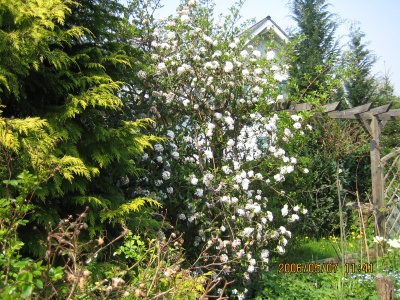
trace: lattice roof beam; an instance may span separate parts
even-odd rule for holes
[[[387,104],[385,105],[384,105],[374,108],[371,109],[366,112],[359,114],[359,117],[363,119],[367,119],[371,120],[374,116],[378,116],[379,119],[379,115],[383,113],[387,113],[389,110],[391,106],[391,104]]]
[[[339,107],[340,103],[341,102],[336,102],[328,104],[327,104],[322,107],[322,111],[326,113],[332,112],[336,110]]]
[[[292,105],[291,105],[287,111],[291,112],[298,111],[305,111],[303,110],[309,111],[313,109],[313,108],[312,104],[308,103],[298,103],[300,104]],[[341,102],[335,102],[333,103],[327,104],[323,106],[322,105],[321,111],[325,113],[328,113],[334,111],[339,107],[340,103]]]
[[[367,103],[369,104],[366,104],[349,109],[342,111],[332,111],[328,113],[328,116],[332,118],[339,119],[359,119],[358,116],[360,114],[369,111],[372,105],[372,103]]]
[[[363,125],[363,126],[367,131],[373,138],[375,141],[375,139],[379,139],[379,137],[383,129],[386,125],[387,124],[387,120],[381,120],[379,119],[379,115],[383,113],[387,113],[389,111],[391,104],[388,104],[374,108],[371,109],[366,112],[359,114],[357,118],[360,120]],[[375,130],[371,129],[371,124],[373,121],[377,121]]]
[[[384,113],[379,114],[378,117],[381,120],[391,120],[397,117],[400,117],[400,109],[392,109]]]

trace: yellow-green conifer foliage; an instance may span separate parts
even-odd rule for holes
[[[124,212],[136,211],[146,203],[151,206],[159,203],[149,198],[135,200],[128,184],[120,184],[122,179],[134,180],[136,175],[143,171],[136,167],[135,161],[141,157],[143,151],[159,139],[145,133],[152,122],[149,118],[132,121],[124,114],[124,104],[118,94],[124,83],[120,80],[131,66],[132,59],[116,44],[108,48],[110,41],[95,39],[90,30],[79,24],[79,16],[75,13],[81,6],[80,1],[46,0],[25,1],[21,0],[2,0],[0,4],[0,102],[1,108],[0,131],[0,143],[1,181],[12,179],[24,170],[28,170],[44,182],[34,201],[36,211],[32,216],[40,225],[58,221],[59,216],[78,212],[85,206],[90,206],[89,215],[92,225],[92,233],[102,228],[93,226],[100,223],[99,210],[109,219],[121,218],[121,214],[113,213],[121,207]],[[117,19],[117,12],[110,11],[110,15]]]

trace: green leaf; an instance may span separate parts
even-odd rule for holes
[[[52,267],[49,271],[49,275],[52,280],[55,281],[53,280],[58,280],[62,278],[63,274],[63,268],[59,266],[60,267],[54,268]]]
[[[29,260],[21,260],[16,262],[12,265],[15,267],[21,269],[25,268],[25,267],[31,263],[31,261]]]
[[[21,297],[23,298],[27,298],[31,295],[33,291],[34,285],[30,284],[28,285],[23,285],[22,290]]]
[[[18,180],[3,180],[3,183],[8,184],[6,185],[18,186],[19,182]]]
[[[29,272],[25,271],[20,273],[19,272],[17,279],[19,281],[32,282],[33,280],[33,274]]]
[[[33,281],[33,282],[38,288],[42,289],[43,287],[43,281],[38,278],[35,278]]]

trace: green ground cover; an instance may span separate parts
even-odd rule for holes
[[[340,263],[316,262],[328,258],[337,257],[340,253],[340,243],[336,237],[323,238],[318,240],[305,237],[300,239],[294,240],[294,244],[287,254],[276,258],[271,264],[270,270],[262,274],[262,279],[257,285],[255,299],[379,299],[376,289],[375,280],[375,275],[379,273],[387,275],[395,282],[395,299],[400,299],[400,271],[398,267],[398,250],[394,249],[379,260],[371,260],[369,264],[365,256],[359,258],[362,263],[350,263],[344,266]],[[347,239],[346,244],[350,253],[360,253],[361,236],[352,232]]]

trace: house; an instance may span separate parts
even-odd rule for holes
[[[289,36],[274,22],[270,16],[268,16],[261,20],[248,29],[247,31],[250,37],[247,43],[249,45],[254,45],[254,48],[258,50],[269,59],[273,59],[277,57],[277,54],[282,47],[289,41]],[[275,78],[280,82],[281,87],[285,90],[288,77],[287,70],[280,70],[277,66]],[[275,46],[268,49],[267,45],[272,41]],[[257,43],[253,44],[254,40]]]
[[[251,45],[251,40],[258,38],[260,42],[258,48],[259,51],[263,52],[265,47],[264,47],[267,43],[272,37],[273,42],[279,45],[283,45],[288,42],[289,38],[287,34],[274,22],[270,16],[266,17],[255,24],[247,30],[250,34],[250,38],[249,42]]]

